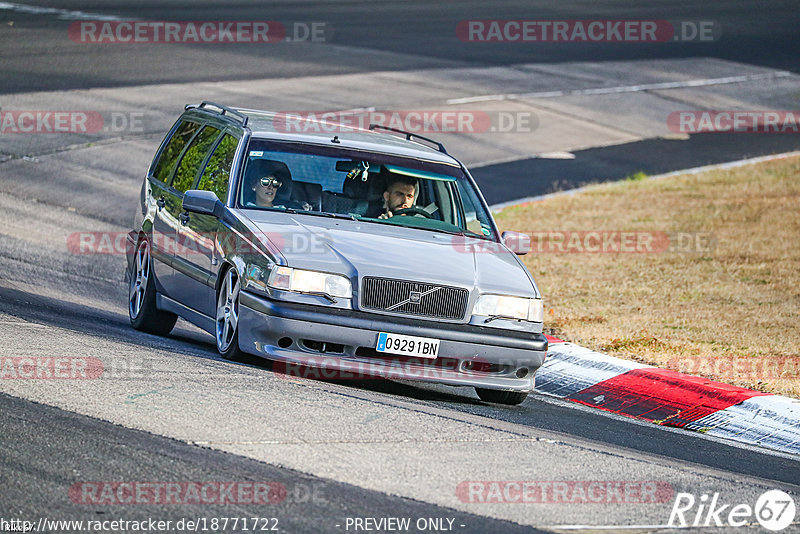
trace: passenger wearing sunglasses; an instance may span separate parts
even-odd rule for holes
[[[258,207],[274,207],[273,203],[278,190],[282,185],[281,180],[271,175],[260,177],[260,180],[256,180],[253,186],[253,190],[255,193],[255,202]]]
[[[242,203],[247,207],[276,208],[285,208],[311,210],[312,206],[306,202],[290,199],[292,191],[292,178],[289,170],[284,162],[273,160],[262,159],[252,161],[248,170],[249,184],[244,186]]]

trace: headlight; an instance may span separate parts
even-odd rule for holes
[[[528,298],[487,294],[480,296],[474,308],[473,313],[475,315],[491,317],[502,317],[529,321],[534,322],[543,322],[543,307],[541,299],[532,299]]]
[[[349,279],[340,275],[297,269],[281,266],[275,266],[271,272],[267,285],[273,288],[304,293],[319,293],[342,298],[352,298],[352,288]]]

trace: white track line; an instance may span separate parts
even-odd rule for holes
[[[20,13],[38,15],[53,15],[62,20],[90,20],[115,21],[130,20],[111,15],[106,15],[102,14],[43,7],[7,2],[0,2],[0,10],[6,10]]]
[[[786,71],[775,71],[767,73],[724,77],[720,78],[701,79],[622,86],[593,88],[562,91],[554,91],[498,94],[450,99],[445,102],[450,105],[481,102],[521,99],[550,98],[568,96],[614,94],[657,90],[699,87],[757,81],[768,80],[792,76],[793,73]]]

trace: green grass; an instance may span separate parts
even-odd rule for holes
[[[585,346],[642,362],[683,371],[675,362],[701,362],[687,366],[704,376],[742,386],[800,397],[800,372],[794,366],[783,366],[781,372],[760,373],[770,361],[798,361],[800,350],[800,158],[789,158],[740,168],[650,180],[641,172],[617,183],[592,186],[576,194],[560,196],[502,211],[497,218],[500,229],[527,232],[569,232],[626,231],[668,237],[670,247],[641,253],[605,252],[532,252],[523,259],[539,285],[545,301],[545,331]],[[726,360],[745,362],[734,370],[719,371]]]

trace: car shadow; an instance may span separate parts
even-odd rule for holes
[[[134,330],[130,325],[128,316],[124,313],[126,302],[119,302],[119,312],[111,311],[74,301],[26,291],[18,288],[0,287],[0,311],[25,321],[68,330],[78,333],[102,338],[164,349],[179,349],[187,346],[207,352],[210,342],[213,349],[213,337],[190,324],[180,320],[171,334],[165,337],[149,334]]]
[[[405,380],[398,381],[381,377],[336,378],[326,377],[327,371],[305,366],[291,366],[290,370],[279,362],[272,362],[268,360],[260,360],[269,362],[267,367],[275,373],[281,373],[294,380],[307,380],[315,382],[331,384],[353,389],[363,390],[416,400],[438,402],[450,402],[464,404],[484,405],[485,403],[476,398],[470,398],[461,393],[448,391],[446,389],[457,389],[454,387],[435,384],[421,383]],[[466,393],[470,388],[460,388]]]
[[[175,328],[168,336],[157,336],[132,329],[125,313],[125,302],[119,302],[120,312],[114,312],[69,300],[30,292],[18,288],[0,287],[0,311],[29,322],[63,329],[108,340],[114,340],[162,350],[175,350],[187,355],[224,361],[217,353],[213,336],[180,318]],[[400,382],[383,378],[334,379],[326,378],[318,369],[299,367],[290,373],[282,373],[282,369],[271,360],[245,353],[237,362],[227,361],[232,365],[250,366],[275,373],[281,373],[292,379],[312,381],[421,401],[454,403],[470,405],[486,405],[481,400],[466,396],[468,390],[464,388],[464,394],[435,389],[429,384],[416,385],[405,381]]]

